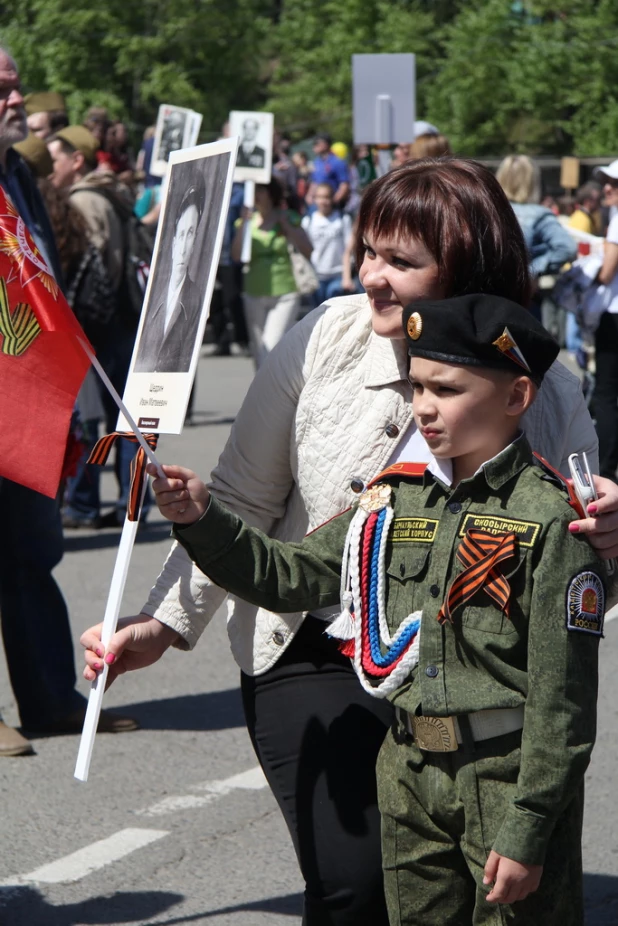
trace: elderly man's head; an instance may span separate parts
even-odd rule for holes
[[[253,141],[256,139],[259,129],[259,123],[254,117],[249,117],[244,120],[242,128],[243,130],[243,140],[248,141]]]
[[[0,163],[4,163],[8,149],[14,144],[24,140],[27,134],[27,123],[18,70],[15,62],[6,50],[0,48]]]

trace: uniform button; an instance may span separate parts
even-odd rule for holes
[[[426,669],[426,675],[430,678],[435,678],[439,675],[439,670],[437,666],[433,665],[429,665]]]
[[[365,489],[364,481],[359,477],[354,477],[350,483],[350,487],[353,492],[357,494],[361,493]]]
[[[462,509],[462,506],[459,501],[449,502],[448,507],[451,512],[455,514],[459,513]]]
[[[433,584],[430,588],[429,590],[432,597],[436,598],[438,597],[440,593],[440,589],[438,585],[437,584]]]
[[[385,431],[386,435],[390,438],[394,438],[398,436],[400,432],[399,427],[395,424],[391,423],[386,426]]]
[[[275,631],[272,636],[273,641],[276,645],[281,646],[285,643],[285,637],[283,633]]]
[[[400,565],[400,575],[403,577],[405,574],[405,565],[406,564],[402,563]]]

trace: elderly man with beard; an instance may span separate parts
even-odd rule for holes
[[[0,478],[0,613],[2,634],[10,679],[23,730],[42,736],[80,732],[85,714],[86,699],[75,690],[76,678],[73,647],[66,604],[52,573],[64,554],[59,508],[57,501],[4,478]],[[35,181],[25,164],[11,146],[24,140],[27,134],[27,123],[17,66],[7,51],[0,48],[0,185],[10,197],[55,276],[60,279],[59,262],[49,221]],[[0,756],[26,755],[34,752],[31,743],[18,732],[0,721]],[[99,729],[113,732],[134,729],[138,726],[132,719],[106,713]],[[26,446],[23,453],[37,453],[39,448]]]

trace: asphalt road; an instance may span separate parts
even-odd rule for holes
[[[73,779],[78,737],[36,739],[36,756],[0,760],[0,925],[5,926],[92,926],[97,924],[281,926],[300,922],[301,885],[291,844],[273,799],[258,768],[243,724],[236,667],[229,653],[223,619],[215,620],[191,655],[174,650],[152,668],[123,677],[107,692],[105,704],[138,716],[143,728],[138,733],[98,736],[88,783]],[[618,924],[617,747],[615,734],[618,705],[618,622],[611,622],[602,645],[599,737],[587,784],[587,811],[584,843],[588,926]],[[195,425],[179,437],[163,437],[158,454],[162,461],[184,463],[207,475],[215,461],[252,374],[252,363],[244,358],[202,358],[198,375]],[[65,557],[56,574],[69,604],[79,667],[82,657],[77,641],[81,630],[102,617],[118,539],[115,531],[69,533]],[[138,537],[124,601],[123,614],[138,611],[169,547],[167,524],[154,514]],[[0,664],[0,710],[7,723],[18,723],[5,666]],[[104,474],[106,499],[113,500],[113,476]]]

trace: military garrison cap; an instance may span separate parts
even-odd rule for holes
[[[47,178],[53,171],[53,162],[45,141],[30,132],[24,140],[13,145],[13,147],[27,163],[33,173],[40,178]]]
[[[559,345],[526,308],[502,297],[486,294],[470,294],[438,301],[424,301],[412,303],[404,308],[403,325],[410,356],[417,356],[442,362],[498,369],[529,375],[538,384],[559,354]]]
[[[43,112],[66,111],[66,105],[64,97],[60,93],[48,91],[42,92],[34,92],[29,94],[24,97],[24,104],[27,115],[32,115],[39,112]]]
[[[60,140],[66,143],[76,151],[80,152],[83,156],[88,165],[96,166],[96,153],[99,147],[99,143],[96,137],[85,127],[81,125],[71,125],[57,131],[50,140]]]

